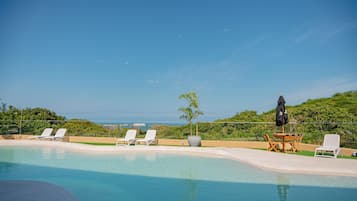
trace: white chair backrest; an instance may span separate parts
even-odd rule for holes
[[[137,130],[131,129],[129,130],[127,130],[125,137],[125,141],[132,140],[136,138],[136,136]]]
[[[327,134],[324,136],[324,140],[323,145],[325,147],[339,147],[340,145],[340,136],[337,134]]]
[[[51,128],[48,128],[44,129],[44,130],[41,135],[41,137],[47,137],[51,135],[53,131],[53,129]]]
[[[64,136],[66,133],[67,129],[63,128],[59,128],[61,129],[58,129],[55,135],[55,137],[60,137],[58,138],[64,137]]]
[[[156,130],[147,130],[145,137],[145,140],[154,140],[156,137]]]

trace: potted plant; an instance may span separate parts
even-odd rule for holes
[[[197,94],[194,92],[190,92],[182,94],[181,94],[178,99],[184,99],[188,102],[188,107],[182,107],[178,109],[183,113],[180,117],[180,119],[184,119],[189,122],[190,128],[190,135],[188,138],[188,142],[190,146],[201,146],[201,138],[198,134],[198,117],[203,114],[203,112],[199,110],[199,103]],[[195,120],[196,122],[196,136],[193,136],[192,121]]]

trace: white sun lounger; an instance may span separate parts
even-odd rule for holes
[[[121,138],[117,139],[116,144],[117,145],[121,143],[119,142],[122,142],[129,145],[131,144],[135,144],[136,138],[136,136],[137,130],[133,129],[128,129],[130,130],[127,130],[125,137],[126,138]]]
[[[340,136],[336,134],[326,134],[324,137],[323,145],[315,149],[315,153],[314,156],[317,157],[332,157],[336,158],[338,155],[340,151]],[[328,153],[330,155],[325,155],[324,153]],[[319,153],[321,154],[318,154]]]
[[[154,144],[156,143],[156,130],[147,130],[146,134],[144,139],[137,140],[136,142],[139,143],[143,142],[144,143],[147,145]]]
[[[53,131],[53,129],[51,128],[46,128],[46,130],[45,128],[40,136],[34,136],[28,138],[30,139],[40,139],[42,138],[51,136],[51,135]]]
[[[63,140],[65,135],[67,131],[67,129],[63,128],[61,128],[57,130],[55,135],[54,136],[50,136],[42,138],[43,139],[50,139],[54,141],[57,139],[61,139]]]

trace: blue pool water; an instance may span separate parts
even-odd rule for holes
[[[31,180],[48,182],[62,187],[73,194],[79,201],[144,200],[175,200],[179,201],[188,200],[218,200],[227,201],[231,200],[298,201],[320,200],[327,201],[357,200],[357,178],[348,177],[303,175],[293,174],[283,174],[266,171],[235,161],[223,159],[189,156],[149,153],[104,154],[94,153],[80,153],[58,148],[40,147],[0,147],[0,180]]]

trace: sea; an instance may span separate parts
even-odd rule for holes
[[[174,126],[181,126],[185,125],[185,123],[175,122],[94,122],[101,125],[103,126],[103,127],[115,129],[116,128],[141,128],[139,129],[145,131],[147,130],[151,128],[152,128],[153,125],[157,125]]]

